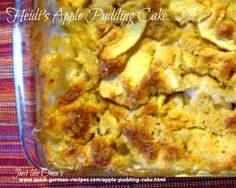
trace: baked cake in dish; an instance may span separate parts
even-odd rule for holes
[[[47,163],[57,169],[78,171],[92,169],[107,171],[129,175],[163,175],[196,174],[200,171],[206,171],[212,174],[236,170],[236,0],[92,0],[63,0],[53,2],[65,11],[74,13],[79,9],[89,19],[88,11],[97,6],[108,13],[121,10],[128,12],[135,12],[132,25],[123,20],[116,20],[104,21],[97,17],[91,24],[84,21],[73,21],[69,24],[62,25],[63,34],[55,34],[47,43],[50,50],[41,57],[37,65],[40,95],[40,120],[39,139],[44,149],[44,153]],[[162,11],[169,16],[164,20],[152,20],[144,22],[137,19],[138,11],[149,7],[153,11],[146,11],[143,16],[147,19],[154,13]]]

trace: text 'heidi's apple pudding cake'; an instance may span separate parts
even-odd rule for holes
[[[218,173],[222,171],[231,171],[236,169],[236,4],[235,0],[92,0],[61,0],[54,3],[68,13],[75,13],[78,9],[84,13],[84,19],[80,21],[72,21],[68,24],[62,24],[63,34],[54,35],[47,44],[51,50],[43,55],[37,66],[39,74],[39,85],[41,95],[40,132],[39,137],[44,148],[47,163],[57,169],[83,170],[88,169],[99,169],[127,174],[167,174],[196,173],[203,170],[212,173]],[[120,10],[134,14],[132,21],[119,19],[104,21],[101,16],[94,19],[91,23],[86,22],[93,16],[89,11],[97,6],[106,13],[116,13]],[[159,12],[168,15],[164,20],[148,19]],[[145,8],[142,12],[142,19],[138,19],[138,14]]]

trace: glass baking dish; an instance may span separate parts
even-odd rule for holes
[[[29,163],[39,169],[51,168],[45,161],[42,155],[42,146],[38,143],[34,133],[37,122],[36,118],[37,108],[37,104],[35,72],[34,60],[30,55],[30,54],[27,42],[27,23],[21,22],[19,16],[13,26],[13,62],[15,90],[16,104],[18,122],[20,137],[24,154]],[[23,10],[24,9],[29,11],[33,9],[36,1],[26,0],[15,0],[15,8],[19,10]],[[115,176],[119,174],[109,172],[99,171],[93,171],[85,172],[83,171],[78,174],[98,175],[100,176],[111,175]],[[235,172],[222,172],[216,176],[235,176],[236,174]],[[214,176],[204,171],[200,171],[196,176]],[[190,176],[185,174],[177,175],[181,177]]]
[[[33,129],[36,122],[36,107],[35,84],[34,67],[33,62],[30,56],[26,41],[26,34],[25,30],[26,26],[26,23],[20,21],[20,17],[17,17],[15,22],[13,26],[12,39],[13,37],[13,60],[14,80],[16,103],[17,117],[20,137],[22,149],[26,158],[29,163],[39,169],[41,169],[44,165],[39,157],[36,140],[33,137]],[[29,0],[15,0],[15,8],[18,10],[23,10],[25,9],[29,11],[33,8],[33,1]]]

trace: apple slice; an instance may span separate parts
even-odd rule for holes
[[[153,57],[154,49],[154,43],[145,41],[142,45],[140,49],[130,58],[122,74],[121,75],[121,79],[124,81],[129,81],[129,83],[131,87],[135,87],[138,86],[145,75],[148,71],[149,70],[149,66],[151,63]]]
[[[198,25],[200,32],[201,36],[204,38],[209,40],[214,43],[218,46],[224,49],[231,51],[236,51],[236,40],[234,39],[220,38],[215,34],[214,28],[209,28],[208,25],[209,20],[207,20],[205,21],[198,24]]]
[[[110,60],[115,59],[119,56],[127,51],[136,44],[141,37],[143,32],[144,31],[146,27],[146,23],[138,21],[134,24],[130,26],[128,25],[123,29],[123,33],[121,36],[121,38],[111,45],[105,46],[100,55],[100,59],[106,60]]]
[[[118,76],[110,78],[103,79],[100,84],[99,89],[100,95],[105,98],[112,100],[117,103],[123,105],[128,105],[127,103],[127,99],[128,91],[126,91],[126,87],[124,86],[129,86],[131,90],[135,90],[140,85],[143,78],[148,72],[152,59],[155,48],[155,43],[147,40],[144,40],[140,47],[129,60],[123,72],[118,75]]]
[[[236,25],[234,21],[232,20],[223,21],[225,20],[218,20],[223,17],[224,17],[225,13],[226,5],[224,9],[224,6],[220,4],[215,6],[212,11],[213,12],[211,16],[198,24],[198,26],[201,36],[206,39],[209,40],[214,43],[218,46],[224,49],[231,51],[236,51]]]

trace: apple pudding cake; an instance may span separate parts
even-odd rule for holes
[[[107,13],[122,10],[133,14],[133,24],[128,24],[128,20],[120,20],[116,19],[105,21],[98,17],[91,23],[87,23],[86,19],[61,25],[63,33],[53,35],[47,43],[50,50],[43,54],[36,66],[38,73],[38,85],[40,93],[40,120],[39,139],[44,149],[44,153],[47,163],[57,169],[67,169],[75,171],[93,169],[131,175],[164,175],[195,174],[201,171],[206,171],[212,174],[236,170],[236,2],[231,0],[87,0],[63,0],[53,2],[64,11],[72,13],[79,9],[84,13],[85,18],[91,18],[90,9],[99,8]],[[150,16],[161,11],[168,15],[165,20],[149,20]],[[142,20],[138,19],[138,13],[144,9],[148,11],[142,11]]]

